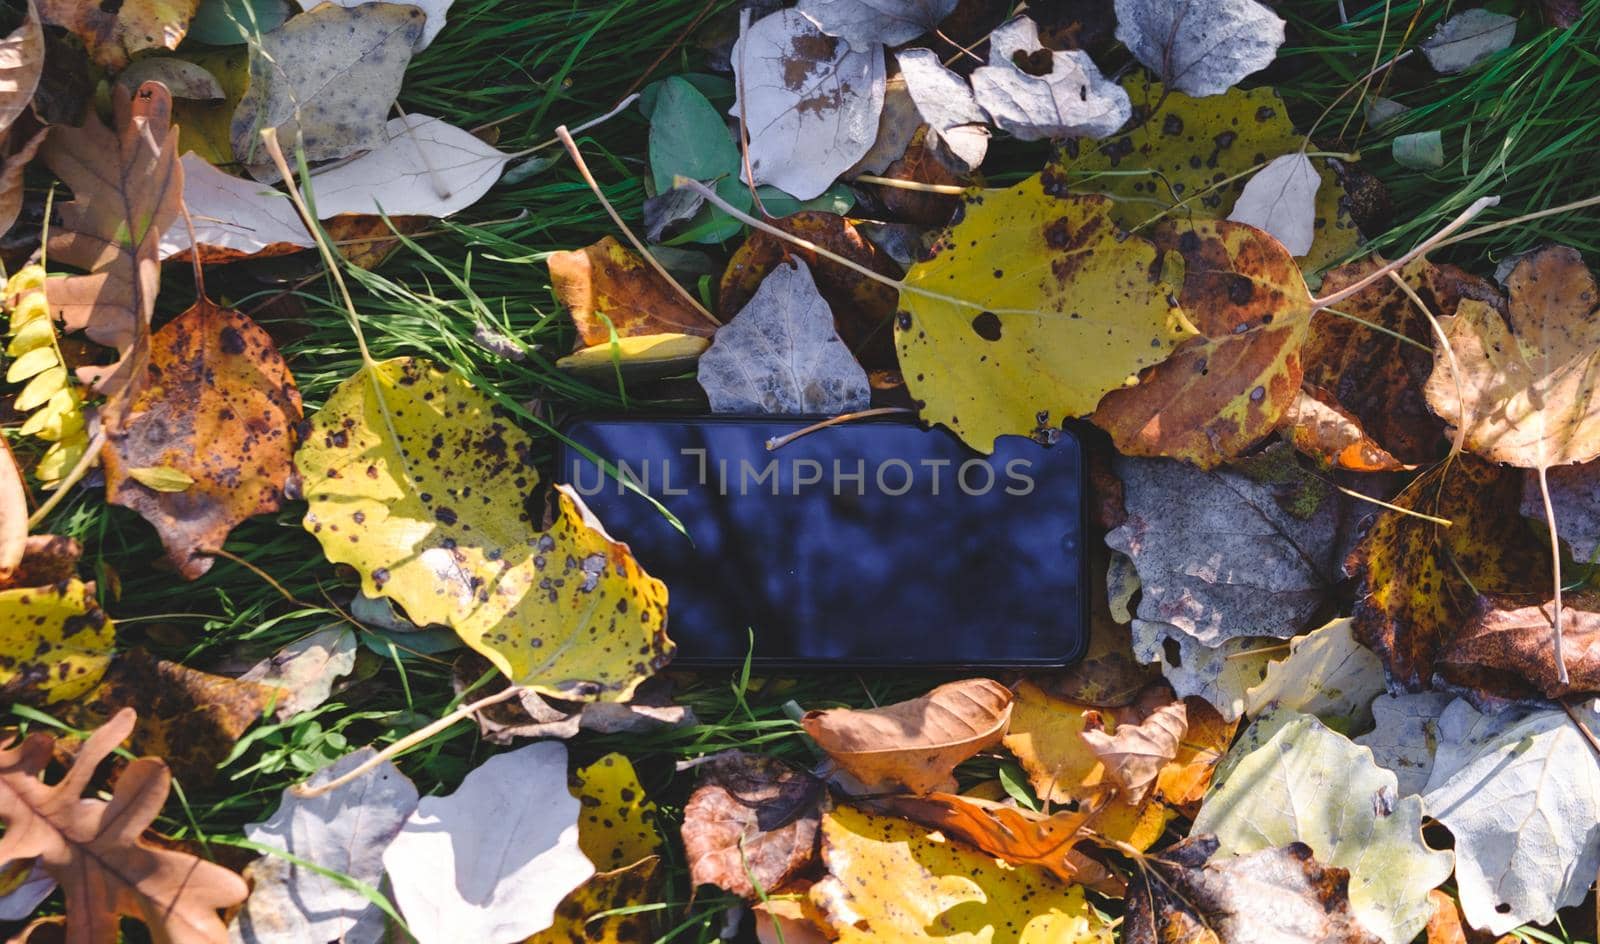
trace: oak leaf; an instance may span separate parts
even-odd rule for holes
[[[1011,714],[1012,694],[1005,686],[988,679],[979,678],[947,683],[918,698],[874,709],[838,709],[807,712],[800,724],[836,764],[868,788],[895,784],[919,795],[953,787],[953,770],[958,764],[1001,741]]]
[[[699,310],[689,305],[669,282],[630,249],[608,236],[583,249],[553,252],[546,260],[555,297],[569,312],[577,329],[577,349],[609,342],[613,332],[619,337],[675,333],[711,338],[718,326]]]
[[[701,780],[684,808],[683,839],[692,885],[712,884],[747,899],[757,898],[808,867],[815,860],[819,804],[825,792],[822,781],[775,758],[732,751],[713,756],[700,770]]]
[[[133,730],[136,713],[126,709],[115,714],[82,745],[65,776],[53,786],[40,779],[51,759],[53,738],[41,732],[0,750],[0,819],[7,827],[0,841],[0,866],[36,857],[43,869],[63,886],[70,940],[87,944],[112,944],[119,939],[119,918],[126,917],[147,921],[153,938],[175,944],[212,944],[227,938],[217,911],[245,900],[246,884],[231,871],[186,853],[153,845],[142,836],[166,801],[171,777],[163,760],[144,756],[126,765],[108,801],[83,796],[97,767]]]

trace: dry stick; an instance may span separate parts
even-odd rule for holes
[[[1595,754],[1600,755],[1600,739],[1596,736],[1576,713],[1565,699],[1560,699],[1559,703],[1569,718],[1579,730]]]
[[[1588,198],[1530,213],[1467,230],[1451,238],[1438,242],[1434,248],[1441,248],[1496,231],[1541,218],[1581,209],[1600,204],[1600,194]]]
[[[314,787],[306,784],[297,785],[290,789],[295,795],[304,798],[313,798],[327,794],[371,772],[388,760],[418,745],[481,710],[519,695],[527,690],[517,686],[511,686],[501,691],[474,702],[464,704],[429,724],[397,740],[362,763],[339,777]]]
[[[919,181],[891,178],[870,174],[859,174],[854,181],[907,190],[957,196],[965,194],[970,188],[961,186],[925,183]]]
[[[447,199],[452,195],[452,191],[446,186],[444,180],[417,139],[407,113],[397,101],[392,106],[405,122],[404,134],[412,142],[418,158],[423,165],[428,175],[436,196],[442,199]]]
[[[1413,260],[1425,254],[1484,210],[1499,203],[1497,195],[1478,199],[1443,228],[1394,261],[1388,263],[1347,287],[1327,296],[1312,298],[1312,311],[1331,307],[1353,296],[1376,281],[1402,269]]]
[[[749,137],[746,114],[749,108],[749,99],[745,92],[744,75],[746,71],[744,67],[745,42],[751,22],[751,13],[749,8],[741,9],[738,41],[739,61],[736,72],[737,86],[737,95],[739,102],[739,144],[743,174],[751,195],[754,207],[764,217],[772,220],[772,216],[764,207],[754,180],[754,173],[749,157]]]
[[[830,426],[881,415],[912,413],[917,411],[904,407],[878,407],[839,415],[823,420],[782,436],[769,438],[765,444],[767,451],[773,451],[803,436]]]
[[[1562,618],[1562,580],[1560,547],[1556,520],[1547,480],[1547,463],[1542,460],[1536,468],[1542,502],[1550,538],[1554,593],[1552,623],[1554,656],[1559,683],[1566,686],[1571,680],[1564,660]],[[1540,445],[1541,461],[1544,445],[1543,430],[1541,429]],[[1543,428],[1543,417],[1541,413],[1540,424]]]
[[[614,107],[609,111],[595,118],[568,130],[572,134],[579,134],[598,126],[623,111],[640,97],[636,92],[626,96]],[[514,160],[518,158],[528,156],[536,152],[561,143],[561,139],[558,135],[520,151],[507,155],[508,160]]]
[[[566,148],[580,174],[614,223],[623,233],[635,249],[660,276],[693,308],[717,325],[723,323],[703,306],[690,292],[677,282],[655,258],[622,219],[603,192],[594,178],[566,126],[562,125],[556,129],[556,134]]]

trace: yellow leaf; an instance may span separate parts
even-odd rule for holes
[[[1104,765],[1080,736],[1092,707],[1052,696],[1033,683],[1024,681],[1017,687],[1009,728],[1002,744],[1018,758],[1039,799],[1055,806],[1084,801],[1106,790]],[[1104,719],[1106,731],[1115,732],[1115,720],[1108,715]]]
[[[209,163],[219,167],[227,167],[235,163],[231,139],[231,125],[234,112],[250,85],[249,58],[250,45],[246,44],[196,51],[187,56],[188,60],[216,78],[225,93],[221,101],[209,100],[175,99],[173,108],[174,122],[179,126],[179,154],[192,151]]]
[[[81,396],[76,389],[70,387],[54,394],[47,403],[31,415],[18,430],[21,435],[33,436],[47,441],[56,442],[85,428],[85,421],[81,408]]]
[[[0,700],[54,703],[74,699],[91,690],[100,680],[109,664],[114,638],[113,624],[96,604],[93,586],[74,579],[47,587],[0,590]]]
[[[611,540],[573,492],[558,486],[559,510],[550,530],[539,532],[527,502],[537,483],[532,441],[463,378],[425,360],[401,357],[366,367],[337,388],[311,422],[311,431],[295,456],[309,508],[303,525],[319,539],[329,560],[356,568],[366,595],[394,599],[414,623],[448,625],[515,683],[564,699],[620,701],[669,660],[675,647],[665,634],[667,588],[641,570],[624,544]]]
[[[19,433],[54,443],[37,462],[33,471],[43,489],[53,489],[87,451],[88,441],[81,390],[69,382],[55,339],[55,326],[44,290],[46,275],[42,267],[30,264],[9,278],[4,286],[4,302],[9,318],[8,332],[12,337],[6,352],[22,356],[12,366],[8,380],[32,375],[13,407],[22,414],[37,408],[22,424]]]
[[[892,944],[936,941],[947,944],[1111,944],[1112,932],[1089,906],[1079,885],[1064,885],[1035,866],[1014,867],[900,819],[875,816],[841,805],[823,816],[822,856],[830,874],[811,888],[811,899],[824,923],[841,944]]]
[[[59,361],[52,347],[37,347],[15,358],[8,367],[5,378],[8,383],[17,383],[40,374],[50,367],[58,365]]]
[[[19,314],[13,314],[11,321],[11,330],[12,338],[6,349],[8,355],[18,356],[41,347],[48,347],[54,335],[53,327],[48,318],[23,320]]]
[[[1189,199],[1174,216],[1226,219],[1255,166],[1301,149],[1305,139],[1294,130],[1280,96],[1271,88],[1231,89],[1222,95],[1196,99],[1175,91],[1163,96],[1163,86],[1135,73],[1122,82],[1143,121],[1089,148],[1086,142],[1069,142],[1080,153],[1065,155],[1058,166],[1070,191],[1105,194],[1117,200],[1111,216],[1125,228],[1139,227],[1162,211]],[[1325,161],[1314,161],[1319,178],[1312,249],[1297,261],[1307,271],[1318,271],[1354,251],[1360,241],[1356,225],[1341,201],[1345,191]]]
[[[584,348],[557,360],[557,367],[576,373],[606,378],[619,369],[625,377],[642,377],[663,376],[692,370],[699,355],[710,346],[710,338],[671,333],[620,337],[613,343],[607,342]]]
[[[28,412],[47,402],[57,393],[66,388],[67,376],[64,366],[56,365],[32,377],[17,396],[12,408],[20,412]]]
[[[556,908],[554,922],[550,927],[527,938],[524,944],[639,944],[657,939],[652,911],[594,917],[605,912],[659,901],[661,893],[661,859],[653,855],[616,871],[598,873],[566,897]]]
[[[582,805],[579,827],[579,845],[585,856],[602,872],[620,868],[661,852],[662,841],[654,822],[657,807],[646,796],[630,761],[621,753],[610,753],[573,774],[572,792]]]
[[[1134,381],[1140,370],[1162,361],[1178,344],[1195,333],[1177,307],[1177,290],[1161,278],[1170,256],[1140,237],[1119,238],[1109,198],[1068,195],[1046,186],[1038,174],[1009,189],[978,191],[967,197],[960,220],[943,236],[933,259],[913,265],[906,277],[895,332],[902,374],[925,419],[949,427],[973,448],[988,453],[999,434],[1046,435],[1065,419],[1089,414],[1104,395]]]
[[[81,435],[53,444],[38,461],[33,471],[45,490],[54,490],[82,458],[88,447],[88,439],[86,435]]]
[[[185,491],[195,484],[195,480],[181,470],[171,467],[159,466],[128,468],[125,471],[128,477],[147,487],[159,492],[176,493]]]

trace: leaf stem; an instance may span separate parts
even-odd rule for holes
[[[1564,660],[1562,616],[1562,586],[1560,550],[1556,519],[1547,479],[1547,463],[1541,461],[1536,469],[1542,503],[1550,537],[1551,555],[1553,574],[1553,612],[1552,617],[1553,651],[1558,681],[1563,686],[1570,684],[1569,673]],[[1541,437],[1541,451],[1544,442]]]
[[[914,409],[903,407],[879,407],[839,415],[823,420],[782,436],[769,438],[764,445],[768,451],[774,451],[803,436],[830,426],[881,415],[916,413]]]
[[[1379,279],[1402,269],[1414,259],[1425,254],[1484,210],[1499,203],[1499,196],[1486,196],[1478,199],[1443,228],[1400,257],[1343,289],[1326,296],[1316,297],[1311,300],[1312,312],[1337,304],[1351,297]]]

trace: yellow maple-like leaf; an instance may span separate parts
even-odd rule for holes
[[[582,807],[579,823],[579,845],[584,854],[601,871],[618,869],[661,852],[662,840],[654,822],[657,807],[646,795],[631,763],[625,755],[614,752],[573,773],[571,791]]]
[[[528,506],[536,483],[532,440],[462,377],[424,359],[400,357],[365,367],[339,387],[312,420],[310,432],[295,458],[309,507],[303,525],[319,539],[329,560],[356,568],[366,595],[388,597],[403,607],[413,622],[446,624],[515,683],[568,700],[626,700],[641,681],[668,662],[675,646],[665,635],[667,588],[640,568],[625,545],[610,538],[571,490],[558,487],[559,511],[550,530],[540,531]]]
[[[1070,804],[1088,799],[1106,790],[1104,766],[1081,736],[1091,707],[1051,695],[1032,682],[1024,681],[1017,686],[1009,727],[1003,743],[1019,760],[1039,798],[1053,805]],[[1115,719],[1108,716],[1105,720],[1106,731],[1115,731]]]
[[[73,579],[52,586],[16,588],[0,591],[0,700],[9,703],[18,701],[54,703],[75,699],[94,688],[110,664],[114,638],[114,625],[96,603],[93,585]]]
[[[1299,151],[1305,138],[1295,131],[1280,96],[1271,88],[1231,89],[1222,95],[1196,99],[1178,92],[1165,93],[1161,84],[1135,73],[1122,81],[1141,119],[1121,133],[1091,146],[1081,141],[1068,141],[1069,149],[1057,166],[1073,192],[1106,194],[1117,201],[1112,217],[1125,228],[1139,227],[1166,209],[1182,204],[1175,216],[1226,219],[1249,178],[1250,169],[1279,156]],[[1321,270],[1353,252],[1359,243],[1358,229],[1341,200],[1345,192],[1327,162],[1313,162],[1320,182],[1315,199],[1314,237],[1311,250],[1297,261],[1308,272]]]
[[[1038,867],[1012,866],[904,820],[873,815],[841,805],[823,816],[822,855],[829,874],[811,888],[810,898],[824,924],[840,944],[887,944],[937,941],[950,944],[1111,944],[1112,931],[1087,904],[1082,887],[1063,884]]]
[[[1063,420],[1088,414],[1105,394],[1134,381],[1140,370],[1162,361],[1181,342],[1197,333],[1177,307],[1177,289],[1161,277],[1168,262],[1177,260],[1140,237],[1123,237],[1112,217],[1113,202],[1105,197],[1069,195],[1049,187],[1036,175],[1009,189],[978,191],[967,197],[958,222],[943,236],[932,259],[913,265],[906,277],[895,332],[901,371],[926,420],[948,426],[973,448],[990,453],[997,435],[1049,435]]]

